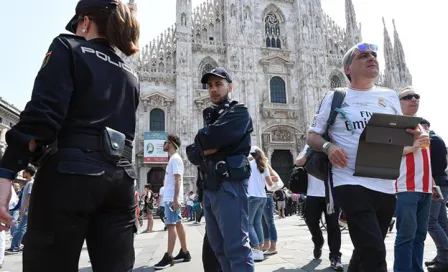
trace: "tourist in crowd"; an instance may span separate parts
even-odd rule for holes
[[[374,113],[381,113],[402,115],[399,99],[394,91],[378,87],[374,84],[379,74],[379,66],[377,58],[378,46],[367,43],[359,43],[348,50],[343,59],[343,69],[349,81],[344,100],[345,107],[342,107],[340,117],[336,118],[335,122],[329,129],[331,142],[325,140],[322,136],[326,130],[335,91],[331,91],[326,94],[309,129],[307,141],[310,147],[314,150],[324,152],[328,155],[331,165],[333,188],[330,187],[330,193],[334,193],[334,198],[345,214],[354,248],[348,271],[353,272],[362,271],[387,272],[386,255],[386,250],[384,242],[395,207],[396,200],[395,191],[395,180],[389,180],[354,176],[354,172],[359,140],[364,127],[356,125],[368,121]],[[418,140],[421,132],[413,130],[408,130]]]

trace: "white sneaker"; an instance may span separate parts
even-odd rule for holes
[[[259,262],[259,261],[263,261],[264,259],[264,253],[261,251],[256,249],[252,249],[252,250],[254,261]]]

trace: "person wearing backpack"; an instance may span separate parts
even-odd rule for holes
[[[340,208],[344,210],[354,248],[348,271],[387,272],[386,251],[384,241],[396,206],[395,187],[395,180],[362,177],[354,176],[355,164],[360,136],[373,113],[378,113],[402,115],[400,103],[395,91],[374,85],[380,72],[377,57],[378,46],[367,43],[359,43],[348,50],[343,59],[344,72],[349,80],[348,87],[343,90],[332,90],[325,95],[310,127],[307,142],[313,151],[326,153],[330,163],[324,179],[328,179],[326,193],[332,205],[333,196]],[[414,140],[418,141],[421,135],[420,131],[409,129],[406,131],[414,136]],[[389,154],[380,154],[386,156]]]
[[[324,213],[327,226],[327,240],[330,251],[329,258],[331,267],[337,271],[343,271],[344,269],[341,262],[341,254],[340,250],[341,246],[341,231],[339,227],[338,217],[339,215],[339,210],[336,206],[334,213],[329,214],[326,208],[325,191],[325,186],[324,181],[318,179],[308,174],[308,182],[307,195],[304,214],[305,216],[305,221],[309,229],[314,246],[313,254],[315,259],[320,259],[322,254],[322,248],[325,242],[320,225],[320,220],[323,212]],[[309,146],[305,145],[304,149],[299,155],[296,161],[296,166],[300,167],[306,164],[306,153]]]

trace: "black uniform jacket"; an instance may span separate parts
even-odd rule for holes
[[[236,101],[232,101],[229,106],[229,108],[224,110],[223,113],[218,116],[216,120],[209,125],[199,130],[195,138],[195,143],[187,147],[187,155],[190,161],[190,162],[203,168],[204,167],[203,163],[204,159],[217,162],[230,155],[242,154],[247,156],[249,153],[251,145],[251,139],[250,134],[253,130],[252,121],[248,109],[244,104],[240,104]],[[217,153],[203,157],[201,155],[201,151],[209,150],[212,149],[218,149]]]
[[[139,101],[139,81],[136,73],[116,54],[114,49],[103,39],[95,39],[87,41],[83,38],[71,35],[62,34],[53,40],[45,57],[35,81],[31,99],[20,116],[20,120],[6,135],[7,148],[3,158],[0,163],[0,176],[9,178],[27,166],[31,155],[29,149],[29,142],[34,139],[40,146],[46,146],[67,135],[82,134],[99,135],[103,127],[109,127],[125,134],[128,140],[133,141],[134,137],[136,120],[136,112]]]

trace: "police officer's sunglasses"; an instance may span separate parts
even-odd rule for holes
[[[373,44],[362,43],[357,45],[357,49],[362,52],[365,51],[369,50],[373,52],[377,52],[378,50],[378,46]]]

